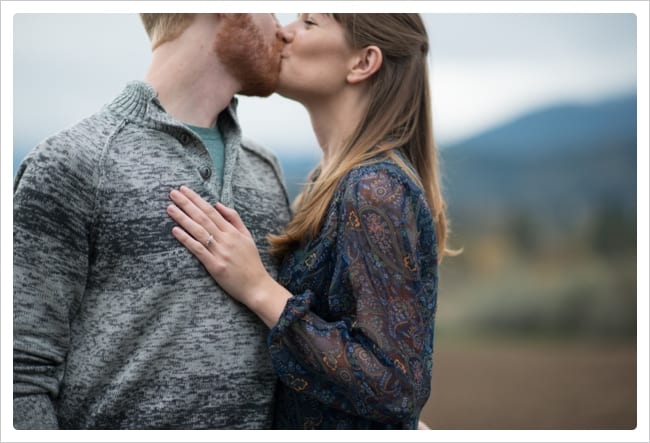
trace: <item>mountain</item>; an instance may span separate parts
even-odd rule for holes
[[[506,156],[511,155],[533,156],[537,153],[546,154],[561,150],[570,150],[589,149],[592,143],[600,143],[606,141],[618,141],[631,135],[636,136],[636,96],[626,96],[591,105],[577,105],[573,104],[559,105],[538,110],[515,119],[503,125],[493,128],[454,145],[457,151],[467,149],[474,151],[490,151],[490,155]]]
[[[513,214],[528,214],[543,223],[572,223],[579,219],[610,209],[629,215],[636,212],[636,96],[628,96],[592,105],[571,105],[551,107],[534,112],[441,150],[441,160],[445,191],[450,213],[460,224],[476,224],[488,219],[500,220]]]

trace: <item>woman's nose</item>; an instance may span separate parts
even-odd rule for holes
[[[289,43],[293,40],[294,36],[294,32],[291,30],[289,26],[284,26],[286,27],[280,27],[278,31],[278,35],[282,40],[285,44]]]

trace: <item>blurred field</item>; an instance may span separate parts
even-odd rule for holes
[[[447,259],[441,266],[432,388],[431,397],[421,417],[432,429],[557,429],[561,430],[634,429],[636,425],[636,302],[637,296],[636,227],[630,216],[620,213],[594,213],[572,227],[560,225],[551,233],[538,229],[518,229],[521,225],[505,222],[488,225],[485,218],[456,230],[452,243],[466,248],[461,256]]]
[[[583,343],[577,342],[491,341],[468,343],[441,341],[436,346],[431,397],[420,418],[433,429],[461,430],[482,429],[634,429],[636,425],[636,346],[632,344]]]
[[[534,253],[518,251],[511,238],[493,234],[482,240],[465,236],[467,248],[461,257],[448,259],[442,266],[436,332],[432,392],[421,418],[433,429],[589,429],[635,429],[636,421],[636,260],[634,250],[618,248],[603,254],[591,250],[583,244],[566,241],[547,250]]]

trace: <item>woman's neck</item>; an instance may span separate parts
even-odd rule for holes
[[[315,100],[305,105],[310,115],[312,126],[319,144],[323,152],[322,166],[326,167],[335,156],[350,140],[359,124],[366,110],[367,102],[357,91],[353,90],[338,95],[327,100]]]

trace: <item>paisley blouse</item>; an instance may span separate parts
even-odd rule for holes
[[[416,429],[421,409],[429,397],[432,365],[434,324],[437,298],[438,264],[434,221],[423,190],[393,161],[384,160],[354,169],[341,181],[330,205],[319,236],[304,243],[284,258],[278,281],[293,294],[276,325],[271,329],[268,339],[272,361],[279,378],[274,427],[280,429]]]

